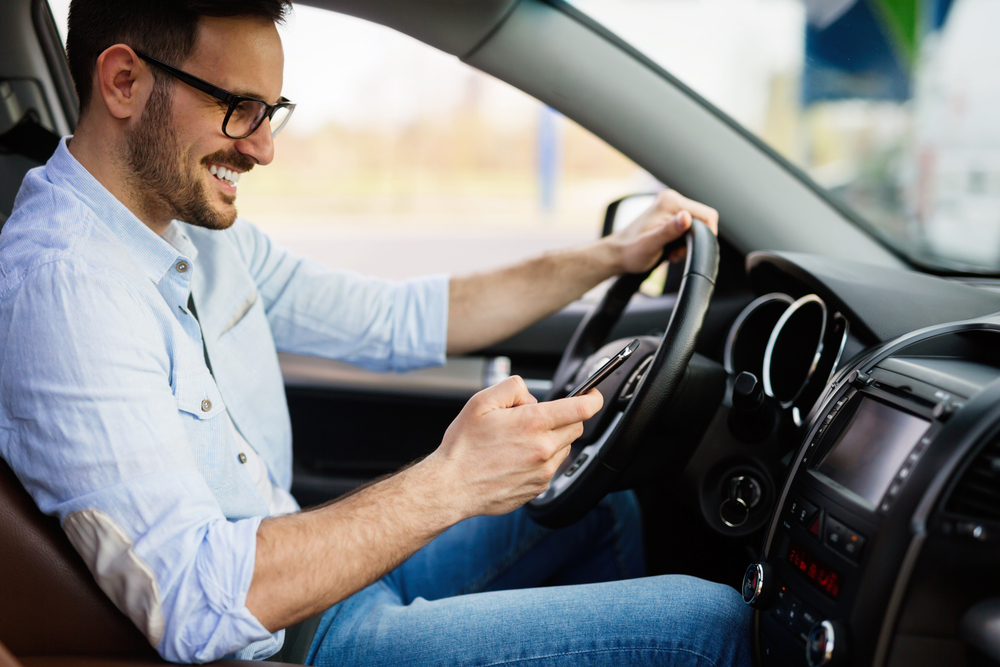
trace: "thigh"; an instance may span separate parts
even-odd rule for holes
[[[503,516],[471,518],[451,527],[384,578],[384,582],[407,604],[418,598],[429,600],[487,591],[536,587],[548,583],[587,583],[643,576],[645,572],[641,523],[637,502],[632,491],[608,495],[589,515],[572,526],[557,530],[543,528],[530,519],[523,508]]]
[[[326,612],[307,661],[317,667],[459,665],[666,665],[699,667],[750,664],[750,612],[735,589],[684,576],[663,576],[607,583],[481,593],[432,601],[419,599],[407,606],[383,584],[377,584]]]

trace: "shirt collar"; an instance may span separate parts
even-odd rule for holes
[[[105,224],[126,248],[132,258],[140,268],[154,283],[158,283],[183,254],[192,261],[197,252],[174,220],[164,236],[169,236],[170,241],[160,237],[135,216],[126,206],[113,195],[69,152],[67,144],[70,137],[64,137],[45,167],[45,173],[51,182],[67,189],[94,211],[98,219]]]

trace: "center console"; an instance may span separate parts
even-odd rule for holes
[[[949,373],[942,364],[917,357],[890,356],[886,351],[844,371],[829,387],[811,417],[806,439],[798,450],[768,532],[762,562],[750,565],[743,583],[744,599],[758,610],[754,617],[758,655],[762,665],[806,665],[871,664],[880,650],[879,643],[893,591],[910,542],[909,522],[950,446],[948,437],[938,438],[952,416],[958,413],[990,378],[963,373],[961,364],[953,364]]]

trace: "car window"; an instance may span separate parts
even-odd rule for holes
[[[241,179],[237,203],[240,214],[264,229],[278,243],[335,267],[396,279],[431,272],[463,273],[496,266],[545,251],[594,240],[600,235],[606,204],[629,193],[654,191],[659,186],[651,176],[602,141],[524,93],[437,50],[383,26],[312,7],[297,6],[281,30],[286,56],[283,94],[298,105],[288,125],[277,138],[274,163],[254,170]],[[58,23],[64,31],[69,0],[50,1]]]
[[[649,57],[772,147],[867,221],[894,246],[920,262],[946,268],[982,272],[1000,272],[1000,125],[995,121],[1000,107],[1000,43],[992,33],[1000,21],[1000,3],[986,0],[575,0],[572,4]]]

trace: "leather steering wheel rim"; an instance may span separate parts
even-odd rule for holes
[[[684,238],[687,254],[683,277],[669,321],[649,368],[623,412],[608,427],[592,460],[577,476],[561,481],[558,494],[544,493],[525,506],[529,516],[539,524],[552,528],[568,526],[583,517],[611,490],[634,459],[641,446],[646,431],[657,415],[669,402],[680,383],[690,360],[713,294],[719,263],[719,242],[706,224],[695,219]],[[564,353],[553,380],[553,388],[545,400],[561,398],[567,394],[565,387],[582,363],[604,343],[632,296],[652,270],[645,273],[622,275],[614,282],[601,301],[580,323]],[[550,490],[563,473],[561,467],[550,485]],[[605,397],[606,402],[618,397]]]

